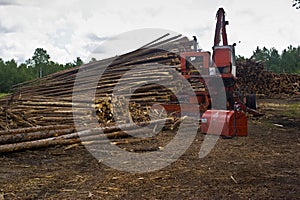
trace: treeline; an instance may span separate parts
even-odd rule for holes
[[[4,61],[4,60],[0,58],[0,93],[9,93],[13,85],[44,76],[66,69],[81,65],[84,62],[78,57],[72,63],[60,64],[51,60],[49,55],[46,50],[41,48],[37,48],[34,53],[33,56],[24,63],[19,64],[13,59],[8,61]]]
[[[78,57],[72,63],[60,64],[51,60],[50,61],[50,56],[47,51],[41,48],[37,48],[34,53],[32,57],[25,62],[18,65],[14,59],[7,61],[0,58],[0,93],[7,93],[11,91],[12,86],[22,82],[34,79],[40,77],[44,76],[66,69],[82,65],[83,61]],[[284,50],[281,54],[274,48],[269,49],[265,47],[261,48],[259,47],[254,51],[251,58],[257,61],[261,61],[265,62],[266,70],[275,72],[276,73],[296,73],[300,74],[300,46],[296,47],[289,46],[288,48]],[[247,59],[242,56],[238,56],[238,59]],[[94,61],[93,59],[90,61]]]
[[[266,70],[268,71],[272,71],[276,73],[295,73],[300,74],[300,46],[296,47],[290,46],[288,48],[283,50],[281,54],[274,48],[267,49],[266,47],[260,48],[258,46],[251,57],[251,58],[257,61],[261,61],[265,62]],[[239,58],[243,59],[245,58],[241,57]]]

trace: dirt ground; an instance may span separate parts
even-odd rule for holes
[[[198,154],[204,136],[199,132],[191,147],[176,162],[159,171],[141,174],[135,174],[118,171],[98,162],[82,145],[64,146],[58,146],[50,148],[0,155],[0,199],[142,199],[300,199],[300,107],[299,99],[259,99],[260,110],[266,114],[261,118],[249,118],[249,136],[230,139],[219,139],[213,150],[203,159],[198,158]],[[165,133],[166,142],[172,137],[172,133]]]

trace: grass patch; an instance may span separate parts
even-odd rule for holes
[[[286,109],[281,110],[280,113],[281,114],[288,117],[300,117],[300,102],[296,102],[298,103],[286,104],[288,105],[284,108]]]
[[[8,95],[8,93],[0,93],[0,98],[4,97]]]
[[[264,102],[266,103],[260,103],[259,106],[268,113],[272,113],[278,116],[293,118],[300,118],[300,100],[299,102],[281,103],[274,103],[268,102],[270,103]]]

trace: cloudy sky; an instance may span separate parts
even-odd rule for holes
[[[78,56],[87,62],[92,51],[104,41],[117,35],[138,29],[153,28],[174,31],[190,37],[197,35],[200,48],[210,51],[213,44],[216,11],[220,7],[224,7],[229,25],[227,29],[230,43],[238,42],[237,54],[249,57],[257,46],[274,47],[280,51],[290,45],[296,46],[300,45],[300,11],[292,7],[292,0],[186,0],[182,1],[176,0],[153,0],[149,1],[135,0],[55,0],[48,1],[41,0],[0,0],[0,58],[6,60],[14,58],[17,62],[22,62],[32,56],[35,49],[39,47],[46,49],[52,60],[62,63],[71,62]],[[151,41],[151,37],[141,38],[142,44]],[[162,35],[164,31],[160,31],[156,34],[152,32],[153,38]]]

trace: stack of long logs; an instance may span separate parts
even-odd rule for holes
[[[0,152],[6,152],[62,144],[69,144],[81,142],[79,136],[89,137],[93,142],[95,134],[99,140],[99,132],[105,132],[104,137],[115,137],[119,139],[128,136],[127,131],[130,135],[145,132],[145,129],[130,130],[138,124],[142,126],[150,123],[164,123],[165,128],[172,128],[173,119],[161,114],[160,110],[150,109],[155,103],[168,101],[170,96],[174,90],[184,90],[182,86],[178,86],[175,71],[179,69],[180,60],[177,53],[184,51],[191,51],[192,42],[186,38],[179,36],[167,39],[153,42],[137,50],[118,57],[98,61],[60,72],[18,85],[14,88],[13,93],[0,101],[0,137]],[[97,123],[85,125],[85,120],[95,117]],[[74,121],[80,121],[80,128],[74,126]],[[119,126],[123,126],[127,129],[125,134]],[[113,93],[119,95],[114,98]],[[131,91],[134,86],[137,90]],[[169,88],[175,88],[172,92]],[[95,96],[89,99],[89,95]],[[99,74],[102,69],[103,73]]]
[[[267,72],[263,62],[259,62],[252,60],[248,60],[242,61],[237,61],[237,71],[238,83],[240,87],[244,93],[252,94],[251,93],[257,94],[263,97],[271,98],[290,97],[299,97],[300,93],[300,74],[285,74],[287,73],[278,74],[268,71]]]

